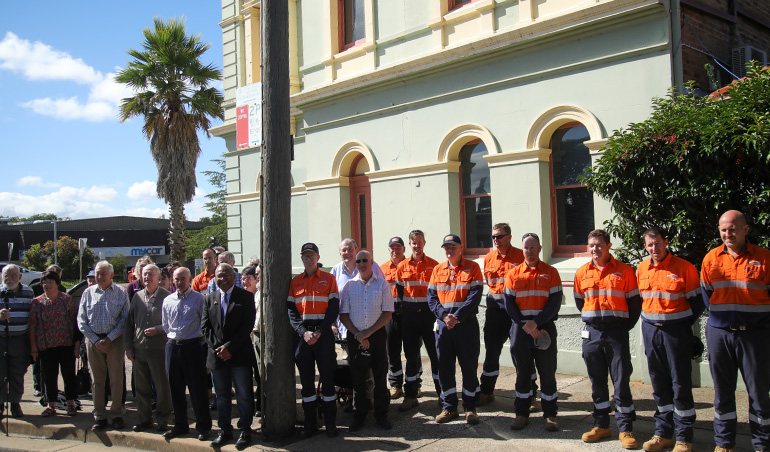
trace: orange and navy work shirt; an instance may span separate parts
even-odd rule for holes
[[[438,320],[442,320],[445,315],[450,313],[455,315],[460,322],[470,317],[475,318],[483,291],[483,279],[481,269],[476,262],[463,258],[456,267],[452,267],[448,261],[436,266],[433,270],[427,291],[429,307]]]
[[[681,258],[674,256],[669,252],[661,262],[654,264],[651,258],[642,262],[637,269],[637,280],[639,291],[643,301],[642,310],[642,317],[644,321],[654,324],[692,322],[699,317],[704,308],[701,293],[700,282],[697,270],[692,264]]]
[[[434,267],[438,265],[437,261],[423,254],[422,261],[416,262],[410,257],[399,263],[396,273],[397,298],[404,303],[427,303],[427,292],[428,286]]]
[[[207,295],[208,285],[211,280],[215,278],[215,273],[208,273],[204,268],[204,271],[196,276],[194,278],[191,284],[191,288],[195,291]]]
[[[573,290],[576,304],[585,323],[596,325],[620,322],[624,322],[629,330],[635,325],[641,312],[641,301],[633,268],[626,264],[621,262],[610,256],[610,260],[605,267],[601,270],[591,261],[579,268],[575,276]]]
[[[521,249],[512,246],[505,255],[501,255],[498,249],[489,252],[484,259],[484,266],[483,270],[485,281],[488,286],[487,305],[496,304],[500,309],[504,309],[504,302],[503,298],[505,279],[507,273],[513,268],[525,261],[524,256]]]
[[[533,320],[538,326],[557,319],[561,305],[563,294],[562,283],[558,271],[553,267],[540,260],[535,267],[529,267],[525,262],[511,269],[505,276],[504,291],[504,300],[506,310],[515,323],[520,325],[527,320]]]
[[[296,332],[302,337],[307,330],[306,326],[317,326],[323,329],[331,328],[339,313],[339,295],[335,276],[319,269],[313,275],[309,276],[304,271],[292,279],[287,300],[290,323]]]
[[[396,273],[398,265],[393,263],[392,259],[388,259],[388,261],[380,265],[380,268],[384,274],[385,280],[389,283],[394,301],[398,301],[398,292],[396,286]]]
[[[720,328],[734,326],[749,326],[770,327],[770,251],[747,242],[747,250],[734,259],[728,252],[724,244],[710,251],[703,260],[701,275],[704,302],[709,311],[708,325]]]

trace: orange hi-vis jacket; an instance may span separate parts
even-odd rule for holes
[[[194,278],[191,284],[192,289],[197,292],[202,292],[207,290],[210,281],[215,278],[215,273],[208,273],[204,268],[204,271],[196,276]]]
[[[668,252],[666,257],[655,266],[651,257],[641,263],[637,270],[637,283],[643,301],[642,310],[642,318],[649,323],[658,324],[685,322],[692,322],[700,316],[704,307],[701,295],[700,282],[697,270],[691,263]]]
[[[635,325],[641,312],[641,301],[633,268],[626,264],[621,262],[610,256],[610,260],[605,267],[601,270],[591,261],[579,268],[575,276],[573,290],[576,304],[581,313],[583,321],[588,324],[599,325],[605,323],[627,322],[627,326],[629,330]]]
[[[557,319],[561,305],[563,294],[562,283],[558,271],[553,267],[540,260],[535,267],[530,268],[525,262],[513,268],[505,276],[504,300],[506,310],[515,323],[520,325],[527,320],[534,320],[538,326]]]
[[[436,266],[433,270],[427,292],[429,305],[436,318],[442,320],[445,315],[450,313],[455,315],[460,322],[471,316],[475,318],[483,291],[483,280],[480,267],[476,262],[463,258],[453,269],[448,261]]]
[[[398,292],[396,286],[396,278],[397,264],[394,264],[390,258],[388,261],[380,265],[380,269],[381,269],[384,275],[386,280],[389,284],[391,288],[394,301],[398,300]]]
[[[412,256],[399,263],[396,273],[397,296],[399,300],[405,303],[427,303],[427,291],[433,268],[438,265],[438,262],[424,254],[421,262],[415,262]]]
[[[483,272],[488,289],[487,304],[491,303],[491,299],[495,301],[500,309],[504,309],[504,302],[503,298],[505,278],[509,270],[524,262],[524,256],[521,249],[512,246],[505,256],[501,256],[499,250],[494,250],[485,255]]]
[[[710,251],[703,260],[701,275],[704,302],[709,311],[708,325],[720,328],[747,326],[770,327],[770,251],[747,242],[747,250],[734,259],[727,251],[725,244]]]
[[[304,335],[305,331],[330,328],[336,320],[339,313],[339,295],[335,277],[329,273],[319,269],[310,277],[305,271],[293,278],[291,282],[287,301],[290,321],[294,329],[300,336]]]

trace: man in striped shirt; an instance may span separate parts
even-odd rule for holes
[[[20,283],[21,275],[18,266],[10,264],[4,267],[2,271],[2,283],[1,292],[3,296],[0,312],[0,361],[0,377],[3,381],[0,385],[0,416],[4,412],[6,401],[11,404],[10,409],[11,415],[17,419],[23,416],[20,403],[24,387],[24,376],[31,361],[30,346],[28,335],[29,314],[34,296],[32,288]]]

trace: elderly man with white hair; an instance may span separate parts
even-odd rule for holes
[[[2,284],[0,291],[2,296],[0,314],[0,360],[0,402],[0,416],[4,413],[6,403],[10,403],[10,411],[12,417],[19,418],[23,416],[20,403],[24,387],[24,376],[31,361],[30,346],[28,335],[29,314],[34,296],[32,288],[20,283],[21,276],[19,267],[13,264],[9,264],[2,269]]]
[[[109,412],[113,419],[113,427],[118,430],[124,428],[123,411],[122,391],[124,376],[124,333],[129,307],[128,295],[123,287],[113,283],[114,271],[112,265],[106,261],[100,261],[95,265],[96,284],[87,288],[82,294],[78,315],[78,327],[85,336],[88,360],[93,382],[92,388],[95,424],[90,428],[94,431],[102,430],[108,426],[104,386],[108,374],[109,376],[112,401]]]
[[[229,251],[223,251],[218,254],[218,264],[227,264],[234,269],[235,263],[235,257],[233,253]],[[218,290],[217,281],[216,283],[216,277],[210,280],[208,284],[207,290],[207,294],[211,294]],[[241,279],[242,279],[241,273],[236,270],[235,273],[235,287],[243,288]]]

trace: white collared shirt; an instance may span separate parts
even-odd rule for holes
[[[348,281],[341,293],[341,300],[340,313],[349,314],[351,321],[359,331],[367,329],[374,325],[383,313],[394,311],[394,301],[389,283],[383,278],[373,274],[368,282],[364,282],[359,275]]]

